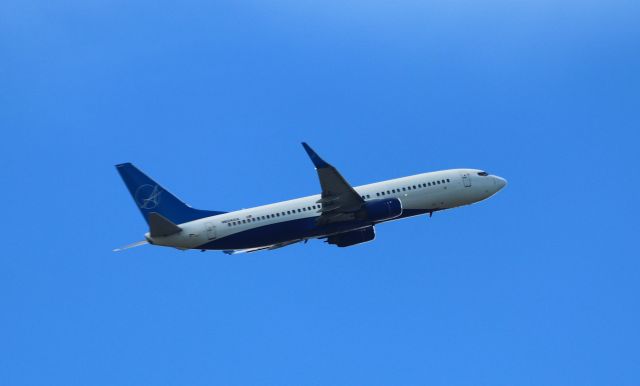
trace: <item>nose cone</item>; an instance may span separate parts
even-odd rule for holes
[[[494,184],[496,188],[496,191],[498,191],[505,187],[507,185],[507,181],[503,178],[497,176],[493,176],[494,180]]]

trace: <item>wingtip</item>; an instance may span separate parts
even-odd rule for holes
[[[315,153],[311,147],[305,142],[301,142],[302,145],[305,150],[310,157],[312,155],[310,154],[315,154]]]
[[[314,164],[316,168],[324,168],[329,166],[329,164],[324,161],[306,142],[302,142],[303,147]]]

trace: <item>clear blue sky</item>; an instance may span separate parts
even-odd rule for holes
[[[639,221],[640,4],[636,1],[322,1],[227,2],[195,1],[0,1],[0,90],[2,241],[0,260],[0,385],[640,385],[640,264],[637,244]],[[142,247],[117,254],[111,249],[140,239],[147,228],[112,165],[132,161],[194,207],[228,211],[318,193],[316,172],[299,143],[308,142],[354,185],[439,169],[462,167],[482,168],[509,179],[509,186],[492,199],[474,206],[379,226],[376,242],[341,250],[318,241],[268,252],[229,257],[221,253]]]

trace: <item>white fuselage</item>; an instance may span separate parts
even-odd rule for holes
[[[354,187],[355,191],[367,201],[385,198],[397,198],[402,202],[403,215],[396,219],[467,205],[483,200],[493,195],[506,185],[506,181],[500,177],[488,175],[480,170],[472,169],[450,169],[405,177]],[[291,200],[235,211],[180,224],[183,231],[172,236],[151,238],[148,233],[146,237],[152,244],[176,247],[182,249],[196,249],[207,244],[219,242],[224,245],[224,240],[237,240],[240,234],[245,234],[250,238],[255,228],[266,229],[270,226],[291,221],[319,217],[321,208],[318,202],[322,197],[318,194]],[[283,234],[276,242],[283,242],[299,240],[298,234],[287,241],[287,235]],[[243,248],[243,245],[227,245],[219,249],[235,248]],[[307,237],[312,238],[328,236],[328,234],[321,234]]]

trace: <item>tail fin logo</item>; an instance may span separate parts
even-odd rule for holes
[[[156,208],[160,202],[160,196],[162,192],[161,188],[157,185],[154,186],[147,184],[141,186],[136,190],[135,197],[136,203],[138,204],[139,208],[147,210]]]

